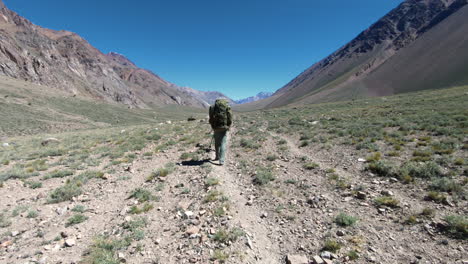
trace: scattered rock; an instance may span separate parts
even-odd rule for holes
[[[118,258],[120,262],[125,263],[126,263],[125,254],[121,252],[118,253]]]
[[[13,241],[9,240],[4,242],[1,244],[0,243],[0,248],[6,248],[12,245],[13,245]]]
[[[251,240],[249,236],[246,236],[247,240],[246,244],[247,244],[250,249],[253,249],[253,245]]]
[[[11,236],[14,237],[18,236],[20,233],[19,231],[12,231]]]
[[[67,212],[68,208],[66,207],[59,207],[55,209],[55,212],[59,215],[63,215]]]
[[[366,159],[360,158],[358,158],[358,162],[366,162]]]
[[[265,211],[263,214],[262,212],[261,218],[267,218],[268,216],[268,215]]]
[[[287,255],[286,259],[286,263],[289,264],[308,264],[309,262],[307,257],[302,255]]]
[[[195,226],[192,226],[188,228],[187,227],[186,234],[190,236],[191,235],[198,234],[200,230],[199,228]]]
[[[345,232],[341,230],[339,230],[336,232],[337,236],[345,236]]]
[[[9,145],[9,143],[3,143],[2,146],[4,147],[8,147]]]
[[[358,199],[365,200],[367,197],[366,193],[362,192],[363,191],[358,191],[356,194],[356,196]]]
[[[331,259],[331,253],[327,251],[325,251],[321,253],[320,256],[321,258],[326,259]]]
[[[383,190],[382,192],[381,190],[381,194],[387,196],[392,196],[395,194],[391,191],[387,190]]]
[[[68,247],[72,247],[76,245],[76,241],[73,239],[69,239],[65,240],[65,246]]]
[[[190,218],[192,218],[194,215],[195,214],[191,211],[185,211],[184,213],[185,217]]]
[[[312,260],[312,263],[315,264],[323,264],[325,263],[323,259],[319,256],[314,256]]]

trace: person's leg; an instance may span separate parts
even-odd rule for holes
[[[224,164],[226,155],[227,147],[227,131],[219,132],[221,133],[220,137],[221,136],[220,152],[218,158],[219,156],[220,164]]]
[[[215,147],[215,151],[216,155],[215,160],[219,160],[220,147],[221,145],[222,139],[222,135],[220,135],[220,132],[214,132],[214,133],[213,137],[214,135]]]

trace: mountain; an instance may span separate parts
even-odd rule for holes
[[[77,34],[67,31],[57,31],[43,28],[32,23],[6,7],[2,0],[0,0],[0,74],[46,86],[59,88],[75,96],[81,96],[109,102],[115,102],[124,104],[134,107],[142,108],[172,104],[200,107],[206,107],[206,102],[181,91],[177,86],[164,80],[152,72],[138,67],[122,55],[115,53],[104,54],[90,44]]]
[[[207,106],[214,104],[215,100],[221,98],[226,99],[231,104],[237,104],[233,100],[222,93],[221,92],[213,91],[201,91],[197,90],[187,87],[178,87],[179,90],[183,93],[196,98],[205,102]]]
[[[350,42],[329,56],[313,65],[276,92],[272,97],[252,104],[244,105],[245,109],[271,108],[293,103],[297,104],[322,102],[353,99],[363,97],[389,95],[426,89],[433,89],[468,84],[468,0],[407,0],[401,4],[363,32]]]
[[[274,94],[270,92],[261,92],[257,94],[257,95],[242,99],[238,100],[235,101],[236,104],[243,104],[253,102],[260,100],[265,99]]]

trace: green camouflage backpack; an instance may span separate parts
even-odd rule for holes
[[[210,123],[213,129],[228,129],[230,126],[232,122],[231,118],[232,118],[231,108],[230,107],[227,100],[223,99],[217,99],[215,102],[214,106],[210,106]]]

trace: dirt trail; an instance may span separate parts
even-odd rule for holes
[[[247,206],[247,199],[242,194],[243,187],[240,184],[240,182],[235,180],[236,176],[231,174],[226,166],[220,167],[216,166],[214,169],[215,174],[219,177],[222,182],[221,188],[224,193],[229,197],[232,202],[231,212],[233,212],[232,224],[237,225],[245,231],[251,242],[252,250],[254,252],[247,252],[248,258],[242,263],[280,263],[280,259],[278,245],[272,241],[268,234],[271,233],[265,225],[260,220],[262,212],[254,206]]]

